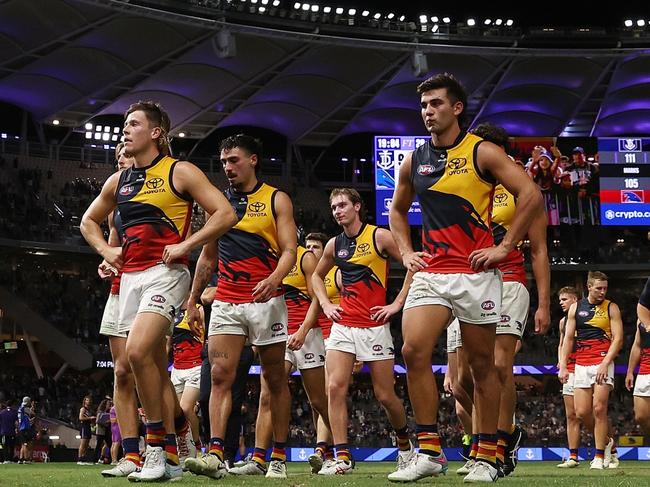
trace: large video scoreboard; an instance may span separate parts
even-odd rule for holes
[[[427,142],[429,136],[374,136],[375,183],[376,203],[376,224],[381,225],[388,225],[388,214],[394,191],[398,181],[400,167],[407,155],[421,145]],[[422,225],[419,203],[416,199],[412,204],[408,214],[408,220],[411,225]]]
[[[598,138],[600,176],[599,180],[601,206],[600,215],[602,225],[627,225],[650,226],[650,138],[632,137],[628,138]]]

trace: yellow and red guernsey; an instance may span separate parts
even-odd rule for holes
[[[576,356],[576,364],[583,366],[596,365],[600,364],[607,353],[611,343],[611,330],[609,308],[611,301],[605,299],[600,304],[593,304],[589,303],[588,299],[584,298],[577,302],[575,313],[577,339]]]
[[[238,223],[218,240],[218,280],[215,299],[237,304],[253,302],[252,292],[257,283],[267,278],[276,268],[279,260],[280,250],[277,234],[275,199],[278,189],[264,183],[260,183],[250,192],[239,192],[232,188],[227,189],[224,193],[237,214]],[[274,293],[274,297],[281,296],[284,292],[281,284]]]
[[[202,365],[202,359],[201,354],[205,341],[205,330],[203,326],[197,333],[189,324],[187,310],[186,310],[178,317],[173,330],[172,339],[173,364],[175,369],[187,369]],[[197,304],[197,309],[201,306]]]
[[[324,282],[328,298],[330,302],[337,305],[340,304],[340,290],[336,280],[337,272],[341,272],[338,266],[333,266],[325,277]],[[323,338],[325,339],[329,337],[331,331],[332,323],[323,312],[320,313],[318,322],[323,334]]]
[[[296,332],[304,321],[311,303],[311,299],[309,295],[303,265],[303,260],[306,254],[310,251],[299,245],[297,249],[296,263],[284,279],[283,284],[285,293],[284,298],[286,303],[288,315],[288,334],[290,335]]]
[[[193,202],[188,195],[180,194],[173,185],[173,172],[178,161],[168,156],[159,155],[151,164],[145,167],[132,167],[123,171],[120,175],[116,195],[121,224],[121,237],[124,263],[122,271],[127,272],[141,271],[163,262],[162,255],[165,246],[183,242],[190,228]],[[177,262],[187,264],[187,255]]]
[[[493,201],[492,218],[492,231],[495,245],[499,245],[510,228],[514,219],[516,208],[516,202],[514,196],[510,193],[499,183],[495,188]],[[498,264],[498,268],[502,273],[504,282],[519,282],[527,286],[526,272],[524,266],[524,256],[518,245],[508,255],[505,260]]]
[[[365,223],[361,228],[358,235],[349,238],[344,232],[335,237],[334,261],[341,271],[342,281],[340,304],[343,310],[340,324],[352,327],[366,328],[384,325],[371,319],[370,309],[375,306],[384,306],[386,302],[386,286],[388,274],[388,262],[387,257],[381,254],[377,249],[375,237],[378,227]]]
[[[476,273],[470,268],[469,255],[475,250],[491,247],[494,241],[491,229],[491,214],[494,188],[496,184],[492,176],[481,172],[476,162],[478,148],[483,138],[462,131],[451,146],[439,147],[434,146],[431,141],[422,145],[412,153],[411,180],[420,204],[423,226],[422,234],[423,250],[431,255],[423,272],[440,273]]]

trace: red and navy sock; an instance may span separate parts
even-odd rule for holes
[[[179,416],[174,419],[174,425],[176,436],[183,437],[186,435],[190,427],[189,423],[186,418],[185,414],[182,411]]]
[[[212,437],[210,441],[208,454],[214,455],[218,457],[222,462],[224,458],[224,443],[223,439],[216,437]]]
[[[472,434],[472,439],[470,452],[469,457],[474,460],[476,459],[478,453],[478,449],[479,435],[477,434]]]
[[[482,461],[488,463],[496,468],[496,457],[497,443],[498,439],[496,434],[491,434],[479,433],[478,454],[477,452],[476,461]]]
[[[178,466],[180,462],[179,459],[177,447],[177,438],[175,434],[167,434],[165,437],[165,447],[166,459],[168,464],[174,466]]]
[[[599,459],[604,459],[604,450],[600,449],[596,449],[595,452],[594,459],[596,459],[601,458]]]
[[[165,448],[165,439],[166,431],[161,420],[156,422],[148,422],[146,425],[146,445],[153,447],[158,447]]]
[[[333,460],[334,458],[334,450],[333,446],[328,444],[326,448],[325,455],[325,459],[328,460]]]
[[[438,429],[437,424],[431,425],[425,425],[417,424],[416,427],[417,437],[419,448],[419,453],[420,453],[436,457],[440,455],[442,451],[441,448],[440,438],[438,434]]]
[[[315,454],[319,455],[322,459],[325,459],[326,452],[328,446],[326,442],[318,442],[315,449]]]
[[[277,442],[273,441],[273,448],[270,459],[272,461],[276,460],[277,461],[286,462],[286,442]]]
[[[497,463],[502,465],[504,463],[505,451],[510,438],[510,436],[506,431],[502,430],[497,430],[497,438],[496,459]]]
[[[266,466],[266,449],[260,448],[255,447],[253,453],[252,460],[260,465],[264,467]]]
[[[137,466],[140,466],[141,460],[139,450],[139,439],[134,437],[135,438],[122,438],[122,446],[124,454],[125,459],[132,462]]]
[[[409,433],[408,426],[404,426],[403,428],[397,429],[395,430],[397,442],[397,444],[399,451],[409,451],[411,448],[410,436]]]
[[[571,448],[570,451],[569,459],[571,459],[577,461],[578,461],[578,448]]]
[[[351,456],[348,445],[347,443],[343,444],[338,444],[333,446],[336,450],[336,456],[337,460],[339,460],[349,462],[351,461]]]

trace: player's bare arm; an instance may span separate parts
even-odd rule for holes
[[[194,276],[190,293],[188,300],[188,320],[196,320],[198,315],[196,304],[202,304],[201,296],[208,284],[217,264],[218,252],[217,242],[213,241],[204,245],[198,259],[196,264]]]
[[[280,256],[276,269],[272,272],[270,276],[258,283],[253,290],[253,302],[266,302],[272,297],[278,287],[296,262],[296,257],[297,239],[295,222],[293,216],[293,206],[288,195],[282,191],[278,191],[275,198],[276,224]]]
[[[573,303],[569,309],[565,325],[565,330],[562,349],[560,357],[560,364],[559,377],[561,382],[566,383],[569,377],[569,373],[567,368],[568,358],[573,348],[576,325],[575,315],[577,306],[577,303]]]
[[[415,196],[415,190],[411,181],[411,175],[412,155],[409,154],[400,167],[398,183],[394,193],[393,198],[389,212],[389,225],[400,256],[397,260],[402,262],[408,271],[416,272],[426,267],[426,262],[422,259],[431,257],[427,252],[415,252],[412,245],[410,231],[410,226],[408,222],[408,212]]]
[[[518,200],[513,221],[511,226],[498,246],[474,251],[470,256],[471,269],[477,270],[486,269],[503,260],[508,254],[527,233],[531,224],[539,214],[544,212],[543,198],[537,185],[527,176],[522,168],[513,164],[504,151],[494,144],[485,141],[479,145],[477,153],[477,162],[481,171],[489,173],[498,181]]]
[[[108,264],[118,270],[120,270],[123,264],[122,255],[122,250],[120,246],[110,246],[105,239],[100,225],[111,213],[117,207],[116,194],[117,186],[119,179],[120,173],[113,173],[104,184],[100,193],[90,205],[84,214],[81,221],[80,229],[83,236],[88,243],[97,253],[101,255]]]
[[[550,270],[546,240],[547,228],[547,216],[544,210],[537,214],[528,231],[528,237],[530,241],[531,251],[532,269],[536,284],[538,296],[538,306],[534,317],[535,329],[535,333],[540,334],[545,334],[548,330],[550,326]]]
[[[181,243],[167,246],[163,252],[163,262],[170,263],[204,244],[217,239],[236,224],[238,220],[233,208],[224,196],[208,179],[202,171],[189,162],[181,161],[175,166],[173,177],[174,185],[181,194],[187,194],[202,207],[209,216],[204,226]]]
[[[634,388],[634,372],[636,368],[640,363],[641,351],[641,342],[640,331],[637,325],[634,341],[631,348],[630,353],[627,371],[626,373],[625,384],[626,388],[630,391]]]
[[[333,304],[329,299],[325,287],[324,280],[328,273],[335,264],[334,257],[335,239],[331,238],[327,243],[312,277],[312,286],[314,293],[318,299],[321,307],[328,319],[337,322],[341,320],[342,307]],[[337,285],[339,284],[337,280]]]
[[[287,347],[292,350],[299,350],[303,345],[307,335],[311,329],[317,326],[319,316],[321,309],[317,298],[313,290],[312,281],[313,274],[319,261],[312,252],[306,252],[302,259],[302,268],[305,278],[306,285],[308,293],[311,299],[311,302],[304,321],[296,332],[290,336],[287,342]]]
[[[612,302],[609,308],[611,336],[611,341],[609,349],[598,368],[596,374],[596,382],[600,384],[605,382],[607,375],[607,369],[619,353],[623,344],[623,326],[619,306]]]

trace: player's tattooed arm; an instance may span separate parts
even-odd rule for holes
[[[197,303],[201,303],[201,294],[208,284],[216,266],[218,254],[216,242],[212,242],[203,246],[201,253],[197,261],[191,290],[188,302],[188,309],[193,309]]]

